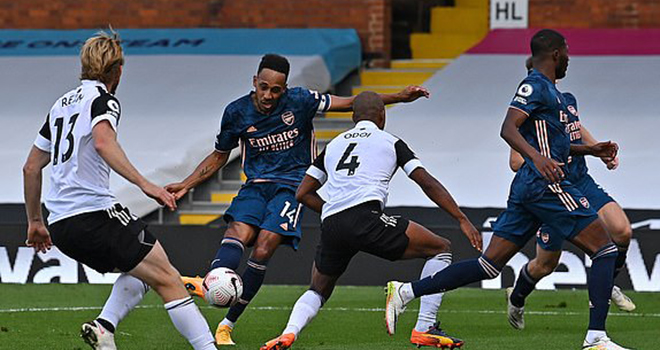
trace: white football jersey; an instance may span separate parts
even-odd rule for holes
[[[92,129],[99,122],[107,120],[116,132],[120,117],[120,106],[118,100],[112,95],[108,93],[104,84],[97,81],[83,80],[82,85],[59,98],[52,107],[34,143],[37,148],[50,153],[51,162],[50,188],[45,198],[45,204],[50,213],[48,220],[50,224],[75,215],[109,208],[117,202],[109,187],[110,168],[95,150]]]
[[[364,120],[357,123],[355,127],[337,136],[331,141],[308,169],[306,174],[316,179],[324,185],[317,191],[325,202],[323,206],[321,216],[322,220],[329,216],[362,203],[375,200],[380,202],[383,209],[387,200],[390,180],[399,166],[409,175],[416,169],[423,166],[405,142],[390,134],[381,130],[371,121]]]

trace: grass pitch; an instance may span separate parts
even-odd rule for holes
[[[488,349],[580,349],[588,320],[587,291],[537,291],[530,297],[526,309],[527,328],[523,331],[515,331],[508,325],[505,312],[506,304],[503,291],[472,289],[461,289],[446,294],[439,316],[447,333],[467,341],[463,349],[471,350]],[[79,337],[79,328],[82,322],[92,319],[99,313],[111,287],[106,285],[16,285],[0,284],[0,349],[88,349]],[[386,333],[383,320],[385,296],[382,287],[338,287],[333,296],[309,327],[304,330],[292,349],[415,349],[407,340],[416,320],[417,302],[412,303],[400,320],[397,334],[390,338]],[[257,349],[265,341],[279,334],[285,325],[294,302],[306,290],[305,286],[265,286],[242,317],[234,332],[234,339],[238,345],[229,349]],[[187,342],[177,333],[155,293],[150,292],[137,309],[130,313],[117,330],[116,342],[119,349],[189,349]],[[628,293],[638,306],[637,311],[631,314],[619,312],[613,305],[608,322],[609,334],[614,340],[627,347],[638,349],[659,349],[657,338],[660,331],[660,295],[651,293]],[[226,311],[207,306],[197,300],[213,331]]]

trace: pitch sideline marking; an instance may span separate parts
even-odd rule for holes
[[[74,311],[101,310],[101,306],[82,306],[78,307],[62,307],[40,308],[24,308],[0,309],[0,313],[16,313],[39,312]],[[582,316],[589,314],[585,312],[578,312],[542,311],[527,311],[524,313],[528,315],[551,316]],[[506,314],[505,310],[442,310],[441,308],[440,313],[461,314]],[[385,308],[358,308],[333,307],[321,309],[327,311],[358,312],[384,312]],[[609,313],[609,316],[618,317],[649,317],[660,318],[660,313]],[[290,311],[293,307],[260,306],[262,307],[253,307],[250,309],[265,311]],[[163,308],[163,305],[138,305],[136,309],[150,309]],[[203,309],[216,309],[215,307],[209,306],[202,306]],[[420,310],[414,309],[409,309],[409,312],[417,312]]]

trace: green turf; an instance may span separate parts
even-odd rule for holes
[[[527,329],[519,331],[512,330],[506,321],[504,291],[490,291],[475,289],[463,289],[446,294],[439,316],[447,332],[465,340],[467,350],[492,349],[580,349],[588,317],[586,291],[536,291],[530,299],[527,308]],[[110,290],[110,286],[78,285],[13,285],[1,284],[0,289],[0,349],[87,349],[86,345],[78,338],[78,330],[81,323],[96,316]],[[391,338],[386,334],[383,319],[384,294],[381,287],[338,287],[333,296],[309,327],[304,330],[293,349],[415,349],[407,341],[416,318],[417,302],[413,303],[401,318],[397,335]],[[234,339],[239,345],[230,349],[257,349],[261,343],[277,335],[284,327],[292,305],[305,288],[300,286],[265,286],[243,316],[235,331]],[[150,292],[139,308],[133,311],[119,327],[116,338],[118,349],[188,349],[187,343],[175,330],[155,293]],[[638,311],[630,315],[613,310],[608,322],[610,336],[626,346],[639,349],[658,349],[657,337],[660,326],[660,295],[648,293],[629,293],[638,306]],[[198,302],[213,330],[224,315],[224,311],[206,306]],[[39,308],[51,310],[17,311],[8,312],[7,309]],[[70,310],[69,307],[92,307],[92,309]]]

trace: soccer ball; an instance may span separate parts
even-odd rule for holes
[[[243,291],[243,284],[240,276],[230,269],[226,268],[215,268],[206,275],[202,283],[202,291],[204,294],[204,299],[211,305],[222,308],[229,307],[235,304],[241,296]]]

